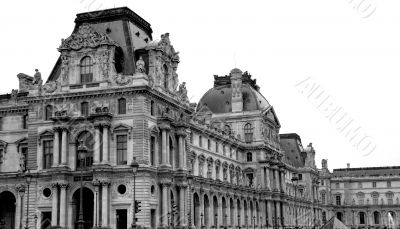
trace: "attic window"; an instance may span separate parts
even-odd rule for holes
[[[221,90],[221,94],[224,94],[224,92],[225,91]]]
[[[145,38],[144,40],[147,44],[148,42],[148,38]]]
[[[111,33],[111,29],[108,27],[107,29],[106,27],[106,32],[107,34]]]
[[[140,36],[140,32],[136,32],[135,34],[138,38]]]

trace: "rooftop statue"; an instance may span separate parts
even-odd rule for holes
[[[43,82],[42,77],[41,79],[41,74],[38,69],[35,69],[34,79],[33,81],[33,85],[35,85],[42,86]]]

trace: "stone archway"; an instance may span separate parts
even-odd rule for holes
[[[197,193],[194,193],[193,198],[193,204],[194,208],[193,206],[194,212],[194,224],[196,228],[200,228],[200,201],[199,197]]]
[[[4,223],[4,229],[14,229],[15,227],[15,218],[16,204],[16,200],[15,195],[8,191],[3,191],[5,192],[0,193],[0,223]]]
[[[83,219],[85,222],[85,229],[88,229],[93,227],[94,221],[94,194],[92,190],[86,187],[83,187],[82,200],[83,200],[82,204],[83,210]],[[78,188],[74,193],[72,197],[72,202],[74,203],[73,208],[73,220],[74,228],[78,229],[77,222],[79,218],[80,198],[80,188]]]

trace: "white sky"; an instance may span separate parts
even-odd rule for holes
[[[316,161],[319,168],[322,158],[327,158],[329,169],[344,167],[350,162],[352,167],[400,165],[398,146],[400,126],[398,119],[400,112],[395,98],[400,98],[399,82],[400,40],[400,0],[333,0],[227,1],[129,1],[125,0],[107,1],[96,0],[58,1],[26,1],[14,0],[3,3],[0,9],[1,47],[0,60],[3,80],[0,85],[0,93],[10,93],[12,88],[18,88],[17,74],[21,72],[32,75],[37,67],[46,80],[59,55],[57,50],[62,38],[67,38],[73,30],[75,15],[80,12],[123,6],[128,6],[151,24],[154,32],[152,38],[159,38],[160,34],[169,32],[171,41],[176,50],[180,52],[181,62],[178,69],[180,81],[186,81],[191,102],[196,102],[213,85],[213,74],[226,75],[235,67],[249,71],[261,87],[261,92],[274,107],[282,126],[280,133],[296,132],[301,136],[304,147],[311,141],[317,152]],[[376,150],[367,156],[350,142],[324,114],[315,101],[302,94],[296,84],[308,78],[319,85],[324,94],[351,117],[364,134],[376,144]],[[362,1],[361,7],[356,5]],[[370,8],[362,12],[370,4]]]

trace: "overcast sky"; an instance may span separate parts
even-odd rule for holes
[[[396,98],[400,98],[399,82],[400,42],[400,0],[332,0],[228,1],[128,1],[124,0],[108,1],[95,0],[59,1],[27,1],[13,0],[2,4],[0,11],[1,37],[0,59],[2,75],[0,93],[10,93],[12,88],[18,88],[17,74],[21,72],[32,75],[37,67],[46,80],[59,55],[57,50],[62,38],[67,38],[73,30],[75,15],[81,12],[123,6],[128,6],[152,25],[154,38],[159,38],[160,34],[169,32],[171,42],[180,54],[181,60],[178,70],[180,81],[186,81],[191,102],[197,102],[213,84],[213,74],[226,75],[235,67],[251,73],[261,87],[261,92],[273,106],[281,123],[280,133],[297,133],[301,136],[304,147],[311,141],[316,151],[316,163],[320,168],[322,158],[327,158],[329,169],[346,167],[347,162],[353,167],[392,166],[400,164],[400,156],[398,148],[400,125],[398,120],[400,113],[399,105]]]

